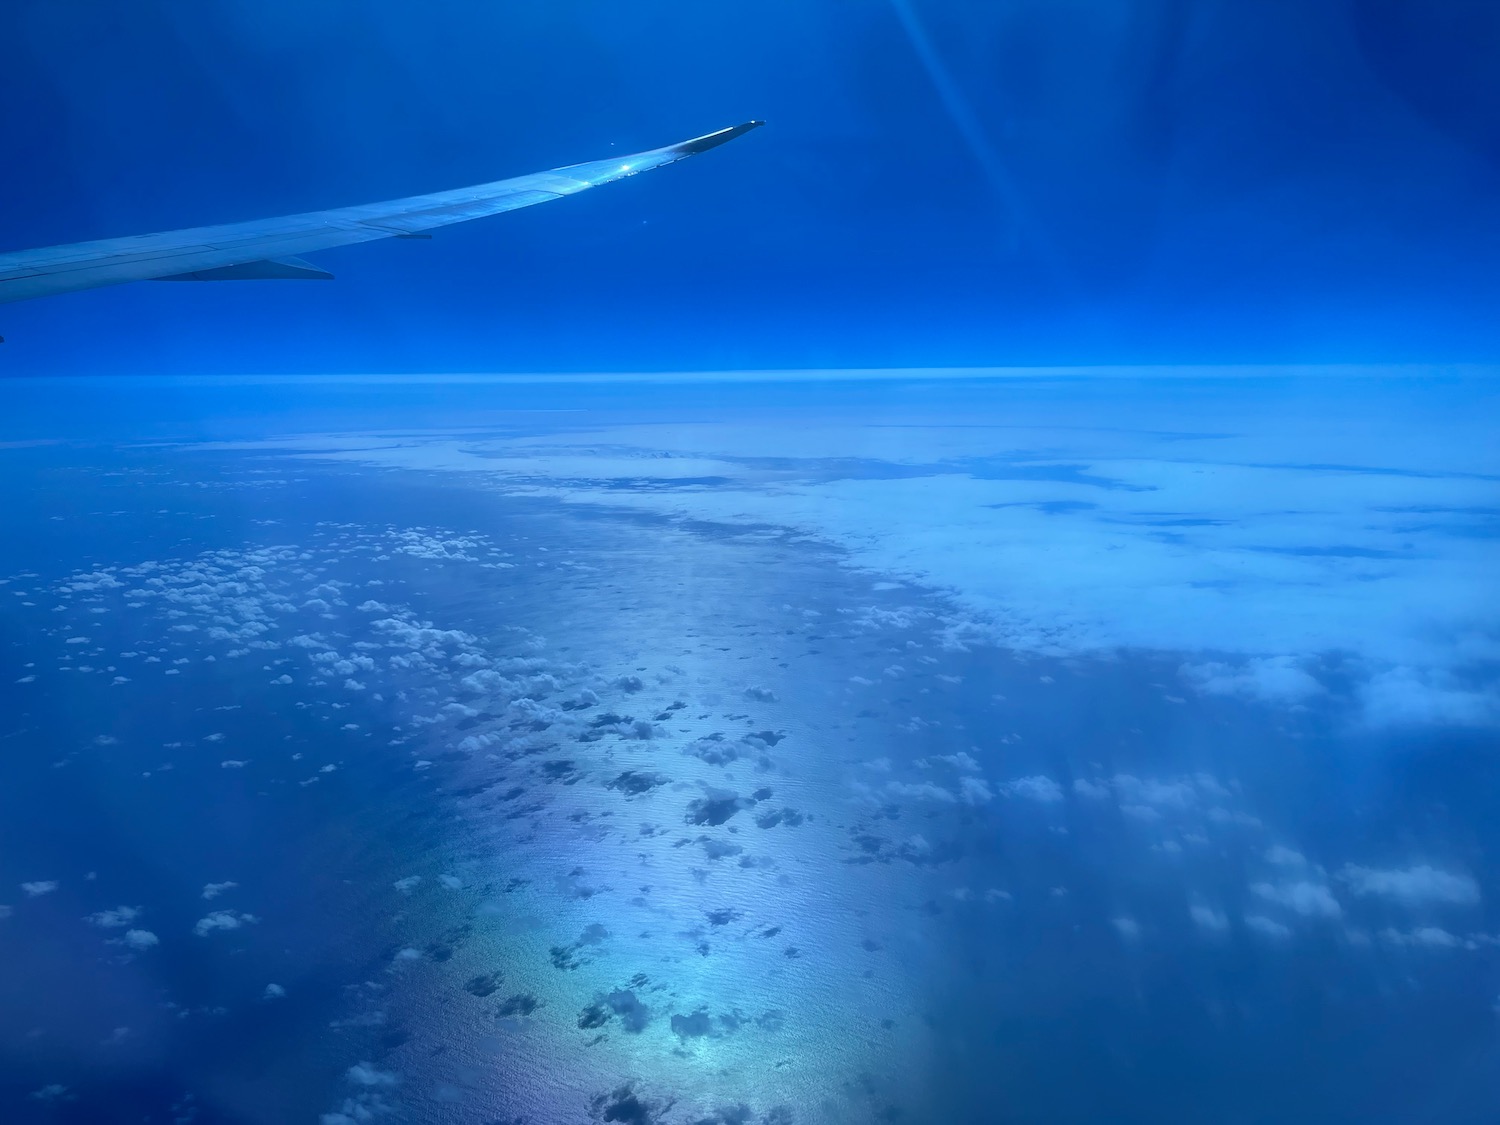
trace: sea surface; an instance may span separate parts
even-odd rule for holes
[[[1500,900],[1497,896],[1500,685],[1500,397],[1487,370],[1405,369],[834,373],[570,380],[16,380],[0,386],[0,1082],[0,1120],[50,1122],[756,1123],[1486,1121],[1500,1114]]]

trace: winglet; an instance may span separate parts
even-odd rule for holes
[[[673,145],[672,150],[687,156],[696,155],[729,142],[751,131],[764,125],[765,121],[754,120]]]

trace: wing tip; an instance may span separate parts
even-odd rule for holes
[[[682,142],[672,149],[686,156],[696,155],[734,140],[766,124],[763,120],[752,120],[747,122]]]

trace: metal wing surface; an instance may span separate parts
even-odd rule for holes
[[[301,254],[380,239],[421,237],[430,230],[554,200],[692,157],[739,137],[763,123],[752,121],[670,146],[621,157],[584,163],[471,187],[390,201],[269,219],[0,254],[0,303],[140,280],[220,280],[274,278],[327,278],[331,275],[300,259]]]

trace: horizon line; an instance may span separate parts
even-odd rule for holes
[[[1224,379],[1283,378],[1350,378],[1435,376],[1458,377],[1492,377],[1500,373],[1500,363],[1318,363],[1060,365],[1028,365],[971,367],[811,368],[612,372],[474,372],[260,373],[187,375],[30,375],[0,376],[0,385],[87,382],[155,386],[300,384],[304,385],[367,384],[633,384],[875,382],[929,382],[1039,379],[1174,378]]]

